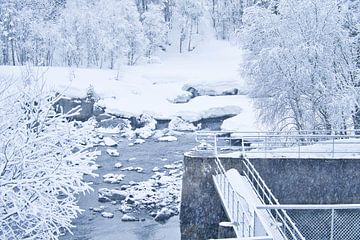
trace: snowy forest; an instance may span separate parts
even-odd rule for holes
[[[358,98],[357,88],[360,62],[359,11],[359,0],[339,1],[264,1],[221,0],[203,1],[177,0],[157,1],[143,0],[139,1],[127,0],[88,1],[74,0],[47,0],[25,1],[8,0],[0,2],[0,42],[1,54],[0,65],[67,66],[109,68],[119,68],[122,64],[133,65],[139,62],[156,62],[156,56],[159,51],[165,51],[171,45],[176,45],[179,52],[192,51],[199,34],[199,23],[209,15],[218,38],[236,42],[241,47],[250,51],[249,58],[241,67],[240,71],[250,84],[262,121],[279,129],[341,129],[359,125],[356,115]]]
[[[35,75],[32,69],[39,67],[55,72],[47,81],[47,85],[63,83],[64,78],[55,83],[57,69],[79,69],[92,71],[114,71],[117,79],[110,83],[102,79],[95,84],[90,80],[80,87],[76,84],[70,87],[75,91],[82,87],[81,97],[99,102],[99,106],[122,118],[146,119],[140,131],[132,130],[128,120],[124,134],[131,141],[156,135],[156,120],[179,124],[188,130],[194,131],[201,128],[200,119],[247,114],[243,109],[254,108],[256,122],[264,129],[275,131],[327,130],[334,131],[360,128],[360,0],[0,0],[0,104],[0,239],[58,239],[66,232],[72,232],[72,222],[82,211],[77,202],[79,194],[91,191],[91,185],[83,180],[84,175],[94,177],[95,161],[98,153],[94,151],[96,122],[92,119],[82,122],[70,121],[81,109],[76,109],[66,113],[57,111],[54,107],[63,96],[58,89],[49,89],[41,79],[46,73]],[[207,98],[221,95],[243,95],[247,98],[232,98],[224,106]],[[15,79],[17,68],[27,70],[22,79]],[[168,56],[177,56],[171,64],[162,66],[162,57],[165,65]],[[118,79],[119,74],[134,80],[122,83]],[[197,64],[212,60],[211,64],[200,69]],[[196,102],[196,106],[185,105],[200,98],[205,102]],[[243,107],[244,102],[235,102],[240,99],[252,102]],[[226,66],[234,63],[234,72]],[[240,80],[247,87],[237,87]],[[242,122],[252,121],[246,115]],[[156,86],[161,90],[150,93]],[[83,78],[89,80],[93,72]],[[246,131],[255,130],[245,125]]]

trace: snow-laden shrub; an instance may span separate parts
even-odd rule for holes
[[[71,221],[82,211],[77,205],[77,194],[88,192],[92,188],[83,179],[84,174],[93,175],[91,166],[96,155],[89,151],[93,127],[91,123],[68,122],[66,115],[56,114],[53,110],[53,103],[57,100],[55,97],[49,98],[49,94],[45,94],[31,83],[32,86],[28,85],[14,92],[10,86],[2,87],[0,93],[0,233],[0,239],[57,239],[63,230],[69,230],[72,226]]]

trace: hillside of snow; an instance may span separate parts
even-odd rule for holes
[[[31,68],[32,74],[37,78],[45,81],[47,87],[60,92],[69,97],[85,97],[88,88],[92,86],[96,94],[100,99],[98,105],[105,107],[107,112],[123,117],[139,116],[145,113],[150,115],[157,119],[172,119],[176,117],[180,117],[187,121],[192,122],[207,118],[230,116],[236,116],[235,118],[227,120],[224,125],[224,130],[249,131],[257,130],[254,114],[248,97],[244,95],[247,91],[245,82],[239,75],[238,70],[242,57],[242,51],[228,42],[214,39],[211,34],[207,34],[209,39],[203,39],[201,44],[193,51],[180,54],[175,51],[170,51],[161,55],[161,62],[150,64],[141,64],[134,66],[123,66],[116,70],[69,68],[57,67]],[[0,75],[9,78],[20,79],[29,72],[29,67],[22,67],[0,66]],[[188,88],[196,88],[200,96],[190,99]],[[218,96],[230,93],[237,90],[237,95]]]

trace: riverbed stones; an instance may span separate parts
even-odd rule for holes
[[[109,174],[103,175],[104,182],[106,183],[115,184],[117,184],[124,180],[125,175],[121,174],[107,173]]]
[[[170,130],[179,131],[185,131],[192,132],[197,130],[196,126],[195,126],[191,123],[187,122],[184,120],[178,117],[177,117],[173,119],[169,122],[169,128]]]
[[[102,212],[101,215],[102,217],[107,218],[113,218],[114,216],[114,214],[110,212]]]
[[[161,137],[157,139],[159,142],[172,142],[177,141],[177,138],[174,136],[163,136],[165,137]]]
[[[127,167],[120,170],[125,171],[134,171],[140,173],[144,173],[144,169],[141,167],[135,167],[129,166],[131,167]]]
[[[167,98],[168,101],[172,103],[178,104],[185,103],[189,102],[193,97],[193,94],[191,92],[182,90],[177,96],[173,97],[171,97]]]
[[[145,143],[145,140],[143,139],[136,139],[134,142],[135,145],[139,145]]]
[[[128,222],[132,222],[139,221],[139,218],[137,218],[133,216],[128,214],[124,214],[121,219],[121,221]]]
[[[106,151],[108,155],[112,156],[113,157],[119,157],[120,155],[120,153],[115,149],[107,149]]]
[[[119,202],[126,199],[127,195],[128,195],[127,192],[121,190],[104,188],[100,188],[98,191],[99,195],[99,199],[98,197],[99,202],[108,202],[115,201]]]
[[[154,219],[154,220],[159,222],[163,222],[167,220],[175,214],[174,211],[168,208],[165,207],[161,209],[156,215]]]
[[[104,138],[103,140],[105,145],[109,147],[116,147],[117,145],[116,140],[115,142],[112,138],[108,137],[104,137]]]
[[[122,168],[123,164],[122,166],[122,163],[119,162],[115,164],[114,167],[115,168]]]

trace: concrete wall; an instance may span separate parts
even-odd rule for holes
[[[208,154],[202,156],[197,153],[193,153],[194,155],[190,154],[186,154],[184,158],[184,171],[182,183],[182,190],[180,216],[182,240],[202,240],[206,239],[217,238],[219,233],[219,223],[222,221],[227,221],[226,214],[222,207],[221,201],[217,193],[213,183],[212,176],[215,172],[215,157],[208,157]],[[227,159],[224,168],[239,166],[237,159]],[[220,234],[224,234],[222,231]]]
[[[251,159],[251,161],[266,183],[282,204],[343,204],[360,203],[360,160],[322,159]],[[209,153],[200,154],[196,153],[186,154],[184,158],[184,170],[182,192],[180,218],[182,240],[192,239],[200,240],[214,238],[218,237],[219,223],[228,220],[222,207],[221,202],[213,183],[212,176],[215,172],[216,167],[215,162],[215,158]],[[241,172],[242,168],[241,159],[220,159],[226,169],[234,168]]]
[[[282,204],[347,204],[360,203],[360,160],[348,159],[252,159],[250,160],[266,183]]]

